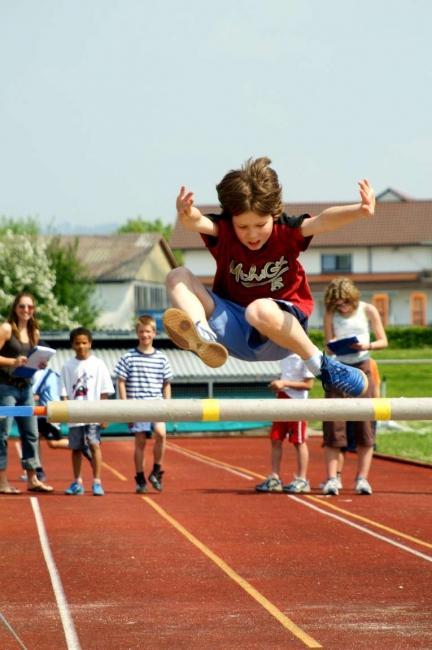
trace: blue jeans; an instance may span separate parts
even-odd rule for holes
[[[22,452],[22,467],[25,469],[35,469],[40,466],[38,447],[38,434],[36,417],[31,416],[27,417],[19,417],[15,418],[21,440]],[[32,387],[31,384],[22,388],[7,384],[0,384],[0,406],[34,406]],[[0,470],[5,470],[7,467],[7,461],[8,437],[10,433],[12,425],[12,417],[0,418]]]

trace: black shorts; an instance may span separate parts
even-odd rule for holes
[[[47,440],[60,440],[62,436],[61,435],[60,427],[50,423],[44,418],[38,418],[38,431],[40,435]]]

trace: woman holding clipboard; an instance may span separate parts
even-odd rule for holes
[[[34,297],[29,292],[21,292],[14,299],[8,318],[0,327],[0,406],[33,406],[32,376],[18,376],[14,374],[17,369],[22,369],[27,363],[29,354],[38,343],[40,336],[39,328],[36,318]],[[27,472],[27,491],[45,493],[52,492],[53,488],[37,479],[36,468],[40,465],[38,450],[38,434],[36,417],[16,417],[16,422],[21,440],[22,452],[22,466]],[[0,494],[20,494],[19,490],[9,484],[7,477],[7,440],[10,432],[12,421],[12,417],[0,418]]]
[[[370,351],[386,348],[388,344],[387,338],[381,318],[375,306],[360,300],[360,291],[349,278],[336,278],[328,286],[325,293],[324,300],[326,310],[324,316],[324,334],[328,351],[335,354],[338,361],[362,370],[369,379],[368,390],[364,397],[375,397],[374,384],[371,374],[370,363]],[[342,487],[337,475],[339,455],[348,448],[347,429],[349,425],[355,439],[357,451],[357,474],[355,480],[355,490],[357,494],[372,495],[372,489],[368,481],[368,476],[372,460],[375,437],[375,428],[371,421],[353,422],[331,421],[323,423],[323,433],[327,474],[327,479],[323,486],[323,493],[329,495],[337,495]],[[333,390],[324,395],[329,398],[340,398],[345,396]],[[370,337],[371,330],[375,339],[371,344]]]

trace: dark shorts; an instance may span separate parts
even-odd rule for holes
[[[44,418],[38,418],[38,431],[40,436],[47,440],[60,440],[62,436],[61,435],[60,427],[50,423]]]
[[[357,446],[368,447],[373,447],[375,443],[375,427],[373,421],[352,422],[338,421],[332,421],[328,422],[323,422],[323,446],[345,450],[353,447],[353,441]],[[371,375],[369,359],[357,364],[352,364],[353,366],[362,370],[367,376],[369,383],[367,393],[363,397],[372,399],[374,391],[373,379]],[[325,398],[341,398],[345,396],[336,391],[330,391],[325,394]],[[348,437],[347,430],[351,436]]]
[[[232,357],[248,361],[271,361],[280,360],[288,355],[289,350],[278,345],[262,335],[248,323],[245,317],[245,307],[231,301],[221,298],[216,294],[209,290],[210,295],[215,303],[215,309],[208,321],[211,328],[217,337],[217,341],[226,347]],[[307,332],[308,318],[300,309],[288,301],[274,300],[281,310],[291,313],[299,322],[303,329]]]
[[[100,444],[101,439],[100,436],[100,424],[84,424],[86,425],[69,426],[69,448],[73,450],[84,450],[88,447]]]

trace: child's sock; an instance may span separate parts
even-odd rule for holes
[[[321,374],[321,364],[323,355],[317,348],[317,352],[313,356],[306,360],[304,360],[305,365],[312,374],[317,377]]]
[[[154,463],[152,473],[153,473],[157,474],[160,470],[161,468],[160,464]]]

